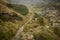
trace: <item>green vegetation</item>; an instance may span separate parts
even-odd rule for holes
[[[44,26],[44,19],[41,17],[38,18],[38,23],[42,26]]]
[[[8,8],[9,7],[16,11],[17,12],[21,13],[23,15],[27,15],[29,12],[28,8],[24,5],[20,5],[14,4],[8,4]]]
[[[23,24],[23,18],[21,16],[14,12],[10,11],[12,9],[9,8],[5,5],[1,3],[0,8],[1,6],[0,15],[0,40],[11,40],[20,26]],[[7,10],[8,10],[8,11],[7,12]],[[22,23],[21,24],[21,22],[22,22]]]
[[[26,14],[29,14],[29,9],[25,5],[18,5],[18,4],[5,4],[5,2],[1,2],[1,5],[0,6],[1,6],[1,11],[0,11],[0,40],[11,40],[16,35],[16,33],[20,27],[20,26],[22,27],[23,25],[25,28],[23,29],[23,31],[20,33],[20,35],[19,35],[19,40],[60,40],[60,27],[59,26],[54,26],[54,27],[52,27],[53,26],[53,22],[49,23],[50,22],[50,19],[49,18],[52,17],[51,19],[53,19],[55,18],[58,19],[58,17],[56,17],[56,15],[54,14],[56,10],[56,9],[53,8],[51,5],[45,6],[45,8],[43,8],[43,11],[46,11],[46,9],[45,8],[51,8],[52,7],[53,9],[51,9],[49,10],[49,9],[47,9],[48,10],[48,12],[46,12],[46,15],[42,16],[37,14],[37,13],[33,12],[34,16],[33,16],[33,19],[28,24],[24,26],[24,24],[26,23],[26,21],[28,21],[29,19],[26,18],[30,18],[28,17],[29,15]],[[21,17],[21,15],[18,14],[19,13],[23,15],[23,18]],[[33,35],[32,38],[31,38],[31,35]],[[53,15],[53,17],[49,15]],[[55,20],[53,20],[55,24]],[[60,13],[60,12],[57,12],[57,13]],[[55,5],[53,5],[54,7]],[[23,18],[25,18],[24,20]],[[31,39],[29,39],[30,37]],[[56,8],[57,6],[55,7]],[[55,10],[55,11],[52,10]],[[41,12],[40,10],[39,10]],[[3,11],[1,12],[1,11]],[[13,12],[13,11],[15,11]],[[49,7],[50,6],[50,7]],[[42,8],[42,7],[41,7]],[[58,10],[58,9],[57,9]],[[52,12],[53,11],[53,12]],[[17,12],[17,13],[16,12]],[[51,12],[51,13],[50,12]],[[50,13],[50,14],[49,14]],[[27,15],[27,16],[26,16]],[[26,17],[25,17],[26,16]],[[52,25],[51,25],[52,24]],[[60,25],[60,24],[59,24]]]
[[[1,20],[0,27],[0,40],[11,40],[11,38],[15,35],[17,28],[18,30],[19,24],[14,23],[10,22],[2,22]]]
[[[54,27],[53,30],[54,28],[54,33],[60,37],[60,27]]]
[[[39,33],[38,34],[34,34],[34,39],[37,40],[46,40],[46,38]]]
[[[40,16],[36,13],[33,14],[35,14],[34,17],[36,18]]]
[[[22,21],[23,19],[23,18],[14,13],[12,13],[13,15],[6,13],[0,13],[0,20],[5,21],[10,21],[14,22],[12,21],[17,20]]]

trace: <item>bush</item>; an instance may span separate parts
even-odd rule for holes
[[[60,27],[54,27],[54,33],[60,37]]]
[[[42,26],[44,26],[44,19],[41,17],[38,18],[38,23]]]
[[[15,11],[21,13],[23,15],[27,15],[29,12],[28,8],[24,5],[23,5],[11,4],[13,6],[9,7],[15,10]]]
[[[34,39],[37,40],[45,40],[47,39],[40,34],[38,33],[36,34],[34,34]]]

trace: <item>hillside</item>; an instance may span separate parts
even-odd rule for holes
[[[21,13],[16,11],[13,10],[15,9],[8,7],[8,3],[5,3],[5,2],[1,0],[0,5],[0,40],[11,40],[11,39],[15,34],[19,27],[22,26],[23,23],[25,23],[24,19],[25,21],[25,16],[21,15]],[[13,5],[12,3],[11,5]],[[26,19],[27,21],[27,18]]]
[[[35,8],[36,10],[33,11],[32,9],[34,9],[34,8],[31,9],[31,6],[30,7],[28,7],[26,5],[19,5],[19,4],[9,4],[8,2],[5,2],[1,0],[0,2],[0,40],[60,40],[60,31],[59,30],[60,30],[60,24],[59,24],[60,22],[58,20],[60,20],[59,18],[60,16],[58,16],[60,12],[59,11],[59,9],[55,9],[55,8],[53,9],[53,7],[51,5],[47,5],[47,6],[45,5],[45,7],[43,8],[43,7],[37,9]],[[53,6],[55,6],[54,4]],[[36,13],[35,11],[37,11]],[[58,23],[58,25],[56,25]],[[49,6],[47,7],[47,6]],[[39,9],[40,9],[40,10]],[[56,11],[56,12],[55,12]],[[58,16],[58,17],[57,16]]]

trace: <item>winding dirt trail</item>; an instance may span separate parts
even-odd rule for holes
[[[23,30],[26,25],[32,20],[33,16],[34,15],[30,14],[29,19],[29,20],[18,29],[13,39],[11,40],[18,40],[19,39],[19,35]]]

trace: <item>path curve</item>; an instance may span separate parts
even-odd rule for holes
[[[33,19],[33,14],[30,14],[29,16],[29,20],[18,29],[13,39],[11,40],[18,40],[19,39],[19,35],[23,30],[26,25]]]

